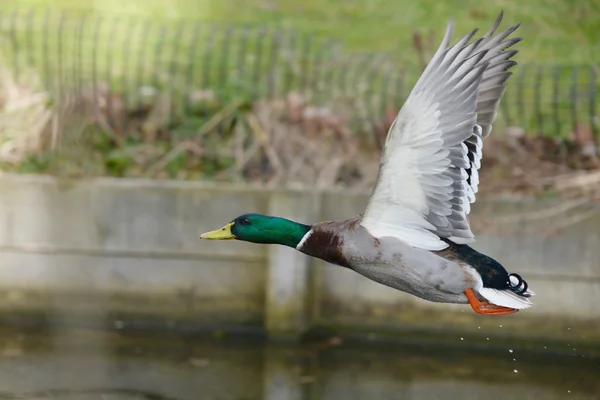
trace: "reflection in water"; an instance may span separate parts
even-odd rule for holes
[[[65,330],[41,333],[4,332],[0,337],[0,399],[132,400],[137,399],[159,400],[308,399],[320,400],[387,399],[443,399],[448,400],[457,399],[600,399],[600,361],[592,353],[577,353],[559,356],[543,351],[535,353],[509,349],[499,351],[472,347],[464,340],[451,349],[429,344],[373,344],[343,343],[337,346],[329,347],[313,343],[301,345],[265,344],[262,340],[243,338],[198,338]]]

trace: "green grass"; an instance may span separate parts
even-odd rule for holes
[[[393,63],[364,67],[358,57],[334,62],[326,56],[317,78],[311,69],[313,104],[325,102],[330,106],[350,112],[352,125],[358,133],[365,133],[363,115],[379,122],[386,106],[399,106],[418,75],[418,55],[413,44],[413,33],[432,34],[432,45],[436,48],[450,16],[457,22],[455,39],[476,27],[486,31],[502,8],[506,14],[502,28],[519,21],[523,24],[518,34],[525,38],[517,58],[521,65],[512,79],[495,130],[501,131],[510,115],[509,123],[533,132],[539,130],[539,121],[543,120],[545,134],[565,137],[571,132],[573,119],[587,124],[593,114],[589,95],[600,80],[590,78],[590,66],[598,66],[600,59],[600,1],[497,0],[491,8],[480,0],[406,0],[292,0],[161,0],[12,0],[3,2],[1,10],[8,10],[18,4],[18,26],[6,11],[2,16],[2,47],[8,49],[15,43],[19,49],[11,62],[34,67],[51,91],[55,79],[75,83],[79,77],[87,80],[92,72],[96,81],[111,81],[111,88],[123,95],[128,109],[137,109],[140,86],[151,86],[173,94],[172,111],[182,110],[183,120],[163,118],[161,127],[173,134],[153,144],[153,152],[147,155],[145,143],[132,128],[125,128],[127,140],[117,145],[109,140],[110,136],[92,135],[108,141],[89,145],[104,174],[135,177],[148,165],[139,162],[140,157],[152,165],[179,140],[194,134],[224,105],[240,97],[251,99],[263,98],[272,82],[264,83],[275,75],[282,82],[288,74],[292,75],[305,60],[296,53],[279,62],[269,59],[270,42],[285,35],[270,35],[260,62],[256,62],[257,34],[245,44],[246,53],[242,56],[240,40],[228,40],[224,30],[213,31],[203,24],[199,42],[192,46],[196,24],[180,24],[177,18],[224,23],[243,22],[273,28],[294,29],[322,40],[333,39],[343,44],[347,53],[385,52],[393,56]],[[170,161],[161,172],[176,178],[184,171],[188,178],[209,177],[230,166],[231,160],[218,155],[203,159],[188,153]],[[69,9],[98,11],[100,23],[71,19],[61,37],[58,17],[46,26],[43,5]],[[70,156],[61,161],[56,155],[42,154],[17,167],[24,171],[48,171],[72,163]],[[211,88],[217,95],[216,109],[206,113],[188,104],[187,94],[200,88]],[[402,85],[385,74],[387,70],[397,74],[407,64],[409,70]],[[534,64],[547,65],[538,92],[535,88],[536,70]],[[554,64],[562,65],[556,92],[552,76]],[[146,22],[137,16],[156,22],[146,34],[142,34]],[[30,7],[41,7],[32,20],[27,18]],[[163,31],[158,30],[166,17],[170,25]],[[190,48],[197,50],[196,58],[191,62]],[[578,105],[572,114],[573,97]],[[284,89],[284,93],[295,89],[293,85]],[[368,88],[358,82],[372,83]],[[222,43],[230,43],[226,52]],[[194,80],[188,79],[193,69]],[[539,102],[539,112],[533,106]],[[575,80],[574,70],[580,71]]]
[[[414,57],[412,35],[416,30],[426,33],[433,29],[437,43],[450,16],[456,20],[458,36],[475,27],[487,29],[502,8],[505,12],[505,25],[522,22],[520,33],[526,40],[520,46],[522,53],[518,56],[521,62],[561,63],[570,65],[596,63],[600,62],[600,2],[592,0],[497,0],[492,4],[479,0],[342,0],[198,0],[194,1],[180,0],[17,0],[19,5],[54,5],[80,9],[92,9],[103,12],[138,14],[155,18],[168,17],[187,17],[222,22],[249,22],[297,28],[303,32],[312,32],[324,38],[333,38],[343,42],[347,49],[354,51],[385,51],[409,58]],[[4,6],[16,5],[16,0],[4,1]]]
[[[96,65],[95,79],[110,80],[113,88],[123,92],[128,105],[138,105],[136,87],[150,85],[177,93],[173,110],[183,110],[189,88],[210,88],[226,99],[232,96],[263,97],[268,93],[269,77],[277,74],[279,83],[291,74],[294,66],[303,65],[303,59],[275,63],[269,58],[270,42],[276,35],[269,36],[259,63],[255,63],[256,36],[248,41],[244,58],[238,58],[239,34],[234,34],[228,48],[229,60],[222,65],[223,44],[228,41],[224,30],[215,31],[203,30],[195,47],[197,54],[193,63],[189,62],[194,25],[179,24],[177,18],[218,22],[248,22],[269,27],[294,28],[303,33],[311,33],[322,39],[336,39],[344,45],[347,53],[383,51],[394,56],[392,65],[376,66],[382,71],[368,72],[357,59],[326,64],[328,69],[315,78],[317,67],[311,71],[313,80],[319,82],[313,102],[319,104],[326,102],[335,108],[337,99],[344,108],[346,99],[365,101],[350,106],[377,118],[389,104],[399,106],[420,71],[415,66],[418,58],[413,43],[413,34],[418,31],[427,36],[431,31],[434,47],[438,44],[449,17],[456,20],[455,40],[473,27],[488,28],[502,8],[506,14],[503,27],[521,21],[519,34],[526,39],[519,46],[521,52],[516,58],[522,65],[515,70],[497,126],[507,123],[519,125],[530,131],[538,131],[541,119],[545,133],[564,137],[571,131],[573,94],[577,97],[576,120],[587,122],[592,114],[589,95],[592,87],[589,66],[600,63],[600,1],[556,0],[497,0],[492,7],[479,0],[427,0],[415,1],[383,0],[270,0],[161,0],[19,0],[2,3],[5,10],[19,4],[19,16],[26,19],[29,7],[52,6],[78,10],[94,10],[110,17],[102,19],[98,44],[92,47],[95,25],[88,22],[84,28],[86,40],[77,41],[77,26],[58,44],[58,18],[54,18],[52,28],[44,30],[44,11],[36,11],[33,39],[28,39],[25,28],[15,35],[19,43],[34,49],[28,53],[32,63],[48,79],[68,80],[76,77],[81,66],[89,78],[92,63]],[[146,36],[141,33],[144,22],[134,16],[141,16],[156,21],[166,19],[172,24],[161,34],[158,29],[161,23],[156,23]],[[404,65],[409,67],[402,90],[397,90],[395,80],[386,75],[387,70],[398,74]],[[546,64],[538,93],[535,88],[537,78],[534,65],[529,65],[522,79],[526,64]],[[563,65],[556,93],[553,78],[554,64]],[[573,66],[583,66],[577,77],[576,91],[573,85]],[[370,89],[361,90],[357,81],[370,82]],[[301,79],[297,77],[286,91],[295,89]],[[46,38],[50,57],[43,56]],[[112,15],[121,17],[114,27]],[[4,28],[11,22],[4,14]],[[178,26],[185,26],[179,37]],[[539,101],[540,112],[534,108]],[[193,84],[187,79],[194,75]],[[209,45],[211,35],[214,47]],[[600,78],[594,78],[597,87]]]
[[[578,77],[578,119],[588,120],[590,103],[586,97],[590,89],[589,65],[598,66],[600,57],[600,1],[556,0],[498,0],[491,7],[478,0],[433,0],[411,1],[387,0],[308,0],[303,2],[288,0],[203,0],[189,1],[127,0],[19,0],[19,17],[26,21],[29,7],[52,5],[67,9],[96,10],[103,16],[97,47],[92,45],[95,26],[89,20],[85,27],[84,49],[80,51],[83,65],[76,58],[78,43],[76,26],[62,41],[62,50],[58,45],[58,18],[54,18],[52,27],[45,31],[43,10],[36,11],[35,38],[29,42],[24,28],[16,36],[19,43],[30,49],[31,63],[49,79],[68,79],[76,76],[81,66],[90,78],[93,63],[97,68],[96,79],[110,79],[112,87],[127,94],[127,101],[137,105],[136,94],[130,89],[144,85],[167,88],[182,100],[190,87],[210,88],[215,91],[249,94],[253,97],[263,97],[270,92],[268,79],[277,74],[276,85],[283,92],[297,89],[305,78],[297,66],[307,64],[301,57],[300,42],[295,43],[297,51],[286,60],[272,61],[269,57],[271,40],[284,35],[270,34],[265,40],[260,61],[255,63],[258,45],[258,30],[248,41],[244,58],[238,58],[238,49],[242,46],[239,31],[228,40],[225,30],[210,31],[206,25],[194,47],[197,55],[193,63],[189,62],[194,25],[178,23],[177,18],[223,23],[246,22],[271,28],[294,28],[302,33],[315,34],[319,40],[334,39],[343,44],[346,50],[341,61],[332,62],[328,51],[321,62],[328,71],[310,65],[316,58],[318,40],[314,41],[308,61],[314,103],[334,105],[338,99],[365,99],[376,104],[367,114],[380,114],[390,103],[399,107],[418,74],[418,56],[413,43],[413,33],[418,32],[432,39],[431,46],[437,46],[449,18],[456,19],[455,40],[475,26],[486,31],[502,8],[506,14],[502,28],[521,21],[520,35],[526,39],[519,45],[520,53],[516,58],[522,65],[514,70],[519,76],[527,63],[546,65],[539,98],[541,113],[533,109],[536,101],[534,64],[521,82],[517,76],[511,80],[506,111],[512,121],[534,131],[541,115],[545,119],[544,129],[563,136],[570,131],[569,124],[553,124],[554,114],[571,121],[572,66],[584,66]],[[373,63],[375,72],[368,71],[357,57],[348,62],[348,53],[387,52],[394,61],[390,64]],[[563,66],[558,94],[554,97],[553,70],[555,64]],[[405,67],[407,71],[402,89],[396,88],[397,76]],[[156,23],[146,35],[141,33],[145,18]],[[225,41],[229,43],[227,64],[221,64]],[[358,81],[367,82],[372,94],[360,91]],[[165,18],[172,24],[162,33],[158,29]],[[48,38],[49,57],[44,56],[44,41]],[[2,4],[6,10],[18,2],[12,0]],[[524,90],[517,89],[517,81],[524,83]],[[294,70],[300,73],[294,78],[287,78]],[[173,106],[182,109],[184,100]],[[120,18],[113,27],[113,15]],[[11,19],[5,17],[5,27]]]

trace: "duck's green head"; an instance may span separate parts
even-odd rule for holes
[[[296,247],[312,226],[302,224],[283,218],[270,216],[259,214],[245,214],[238,217],[220,229],[202,234],[200,238],[210,240],[231,240],[233,239],[255,243],[270,244],[279,244],[292,247]]]

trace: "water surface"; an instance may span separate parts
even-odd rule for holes
[[[431,400],[498,399],[600,399],[600,360],[593,354],[572,350],[572,354],[557,354],[542,347],[536,351],[474,347],[466,341],[450,347],[418,342],[417,338],[400,343],[368,343],[324,341],[301,344],[268,344],[261,339],[253,338],[167,335],[55,329],[35,332],[13,331],[0,334],[0,399],[130,400],[137,399],[168,400],[204,400],[297,399],[326,400],[383,399]]]

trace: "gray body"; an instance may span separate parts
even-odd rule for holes
[[[430,301],[448,303],[469,303],[464,291],[477,285],[475,270],[464,262],[446,259],[432,252],[412,247],[393,237],[376,238],[359,224],[361,215],[346,221],[322,222],[314,225],[307,239],[298,249],[304,253],[350,269],[376,282]]]

